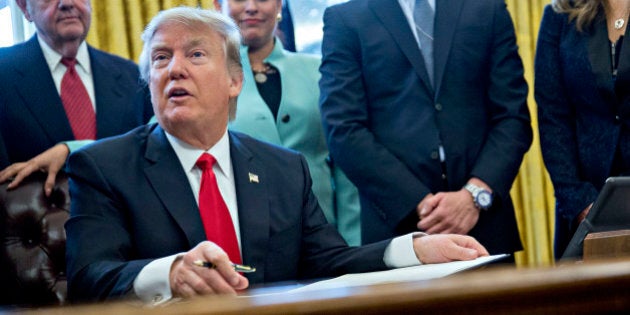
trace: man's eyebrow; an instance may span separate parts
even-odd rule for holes
[[[168,50],[168,46],[165,44],[161,42],[159,43],[155,43],[151,45],[150,52],[159,51]]]
[[[207,39],[201,38],[196,38],[191,40],[184,45],[184,50],[189,50],[196,47],[204,45],[208,42]],[[152,45],[150,49],[151,52],[160,51],[165,51],[172,50],[168,44],[164,42],[157,42],[153,44]]]
[[[207,40],[203,38],[196,38],[194,39],[193,39],[187,43],[186,43],[185,47],[186,49],[190,49],[195,47],[200,46],[208,42],[207,41]]]

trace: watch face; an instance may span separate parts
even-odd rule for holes
[[[485,208],[483,209],[490,207],[492,203],[492,198],[491,194],[487,191],[481,191],[477,196],[477,203],[478,203],[480,207]]]

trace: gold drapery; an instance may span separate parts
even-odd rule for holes
[[[146,25],[159,11],[173,7],[185,5],[206,8],[214,8],[213,0],[109,0],[105,1],[91,1],[92,7],[92,24],[86,41],[95,47],[132,60],[137,61],[142,48],[142,43],[140,36]]]
[[[515,255],[518,266],[537,266],[553,264],[554,199],[552,186],[542,160],[538,132],[538,126],[535,102],[533,98],[533,68],[537,34],[544,6],[551,0],[505,0],[515,25],[520,54],[523,60],[526,79],[530,87],[530,91],[528,100],[534,133],[534,141],[524,160],[511,192],[513,198],[522,239],[525,250]],[[137,61],[142,47],[140,36],[145,26],[156,13],[164,9],[182,5],[214,8],[213,0],[109,0],[107,1],[92,1],[92,26],[87,40],[91,45],[117,55]]]
[[[537,266],[553,264],[553,238],[555,219],[555,202],[552,185],[543,162],[541,153],[538,130],[537,109],[533,96],[534,60],[537,36],[544,7],[551,0],[505,0],[514,21],[519,49],[525,69],[525,76],[529,86],[528,102],[532,120],[532,126],[534,133],[534,139],[529,152],[525,155],[523,163],[511,191],[524,249],[524,252],[517,253],[516,258],[518,266]]]

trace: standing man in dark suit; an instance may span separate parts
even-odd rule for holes
[[[56,174],[62,166],[68,153],[82,144],[80,140],[94,140],[123,133],[148,121],[153,114],[147,92],[140,83],[138,68],[133,62],[98,50],[84,42],[91,23],[91,5],[89,0],[16,0],[26,18],[35,24],[38,33],[26,42],[0,50],[0,139],[0,170],[12,164],[14,168],[9,171],[11,177],[27,167],[28,174],[40,168],[48,168],[50,159],[61,160],[48,169],[50,189]],[[95,131],[93,136],[77,136],[73,130],[67,111],[62,101],[63,80],[69,67],[64,64],[65,60],[76,60],[75,69],[89,97],[89,105],[96,120],[90,125]],[[47,154],[33,161],[28,161],[44,152]],[[69,108],[76,108],[73,103]]]
[[[93,300],[135,295],[147,302],[161,302],[177,296],[185,297],[202,294],[228,294],[246,288],[248,284],[323,277],[416,264],[475,258],[487,254],[486,250],[471,237],[458,235],[421,236],[412,234],[363,247],[349,247],[333,226],[328,224],[311,189],[311,180],[305,158],[301,154],[256,140],[240,133],[227,131],[228,120],[235,114],[236,99],[242,87],[243,75],[239,52],[241,34],[231,19],[215,11],[178,7],[160,13],[148,25],[143,35],[144,46],[140,61],[141,73],[148,83],[158,123],[140,127],[124,135],[104,140],[73,153],[68,163],[72,201],[71,217],[66,224],[69,297],[73,300]],[[207,217],[204,210],[208,201],[220,203],[226,216],[215,230],[207,229],[207,225],[221,220],[219,214]],[[241,261],[258,269],[246,278],[235,271],[230,261]],[[208,173],[213,173],[217,198],[211,198],[205,193]],[[217,160],[208,170],[199,160],[209,154]],[[195,266],[197,260],[208,261],[216,267],[212,269]],[[220,228],[231,228],[219,238],[209,237]],[[233,247],[218,245],[228,238]]]
[[[503,0],[397,0],[365,0],[348,2],[328,8],[324,15],[323,54],[320,103],[331,156],[360,190],[362,210],[362,240],[365,244],[413,231],[466,234],[474,236],[492,253],[510,253],[522,249],[509,190],[532,140],[530,118],[526,102],[527,90],[521,60],[518,54],[512,22]]]

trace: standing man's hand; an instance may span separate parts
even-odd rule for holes
[[[429,234],[443,234],[447,233],[462,234],[467,234],[478,222],[480,210],[475,207],[470,194],[467,190],[462,189],[455,192],[441,192],[422,201],[421,205],[425,204],[420,210],[419,216],[420,220],[417,225],[418,229],[422,230]]]
[[[246,289],[249,284],[247,278],[235,271],[226,253],[214,243],[208,241],[204,241],[174,261],[169,275],[170,285],[173,296],[180,297],[190,297],[198,295],[217,294],[236,294],[236,291]],[[201,267],[194,264],[198,260],[210,262],[216,267],[213,268]]]
[[[489,255],[488,251],[477,241],[472,237],[464,235],[444,234],[438,235],[428,235],[414,238],[413,243],[414,250],[419,261],[425,264],[450,262],[451,261],[472,260],[480,257]]]
[[[437,204],[433,199],[432,197],[435,196],[431,193],[428,193],[417,206],[416,209],[418,216],[419,220],[420,219],[425,216],[432,211],[437,205]]]
[[[12,164],[0,172],[0,183],[1,183],[14,177],[10,184],[6,187],[12,189],[18,186],[22,181],[25,178],[37,171],[47,172],[47,178],[44,184],[44,189],[46,196],[50,196],[55,183],[56,176],[61,169],[62,169],[69,154],[69,149],[66,144],[60,143],[27,161]]]

